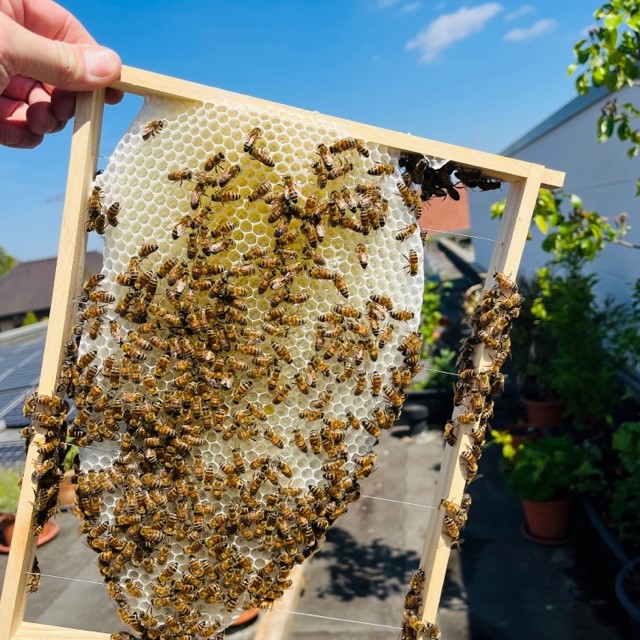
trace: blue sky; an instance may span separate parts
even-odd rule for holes
[[[99,42],[117,50],[126,64],[287,104],[496,153],[576,95],[565,68],[573,61],[572,46],[593,23],[592,12],[601,4],[596,0],[535,0],[490,2],[479,0],[326,0],[322,2],[193,0],[189,2],[108,0],[62,0],[62,4],[76,15]],[[0,149],[0,179],[2,190],[0,245],[21,261],[56,255],[71,127],[49,138],[35,151]],[[121,105],[107,109],[101,152],[107,156],[139,107],[138,98],[129,98]],[[89,247],[100,248],[95,239]]]

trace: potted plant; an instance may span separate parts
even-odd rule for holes
[[[599,301],[596,294],[598,282],[596,276],[586,273],[586,266],[602,253],[607,243],[620,242],[629,228],[621,218],[611,222],[604,216],[584,209],[580,198],[560,192],[553,193],[543,189],[539,193],[533,218],[534,224],[543,233],[542,248],[550,257],[547,265],[538,270],[527,291],[527,282],[521,287],[526,299],[518,320],[514,324],[512,339],[514,364],[518,367],[523,396],[535,395],[534,400],[555,400],[564,403],[564,415],[575,426],[591,434],[610,422],[613,409],[618,400],[615,391],[615,376],[621,368],[633,368],[640,353],[640,338],[637,330],[640,313],[638,285],[630,303],[617,305],[610,300]],[[504,203],[496,203],[492,209],[493,217],[502,216]],[[563,421],[556,415],[554,426],[560,426]],[[538,426],[537,419],[533,418],[530,426]]]
[[[634,554],[640,554],[640,421],[622,423],[612,435],[612,449],[617,455],[614,478],[610,484],[610,490],[606,498],[608,514],[607,519],[621,541]]]
[[[65,511],[74,505],[75,501],[76,492],[75,473],[74,462],[78,453],[78,449],[74,444],[68,447],[63,463],[65,472],[60,481],[58,499],[58,506],[61,511]]]
[[[10,541],[13,533],[13,529],[20,491],[20,476],[16,470],[9,468],[2,468],[0,471],[0,552],[7,553]]]
[[[19,500],[21,475],[15,469],[7,468],[0,468],[0,553],[8,553],[12,538],[15,520],[15,516]],[[58,535],[60,528],[58,524],[50,519],[45,525],[43,530],[39,537],[37,543],[39,547]]]
[[[553,385],[554,380],[550,368],[550,361],[555,351],[555,339],[546,318],[537,317],[534,304],[541,296],[540,279],[536,276],[530,279],[520,279],[518,289],[525,299],[520,311],[520,315],[514,324],[511,334],[511,369],[514,373],[526,413],[526,423],[531,428],[542,429],[562,424],[565,407]]]
[[[596,455],[592,449],[575,444],[568,434],[543,437],[513,446],[512,435],[492,430],[494,441],[502,446],[503,470],[507,487],[522,499],[525,516],[525,534],[533,540],[543,543],[558,543],[566,540],[569,533],[571,495],[575,493],[589,491],[597,486],[603,475],[594,465]]]

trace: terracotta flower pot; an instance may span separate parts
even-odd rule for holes
[[[533,427],[528,424],[516,424],[505,427],[505,430],[512,436],[512,446],[517,449],[519,445],[539,438],[543,435],[540,429]]]
[[[77,485],[72,482],[72,478],[74,477],[74,472],[71,470],[65,473],[59,485],[58,506],[61,511],[64,511],[72,507],[75,503],[76,489]]]
[[[5,514],[0,517],[0,553],[8,554],[13,534],[15,522],[15,514]],[[38,538],[36,546],[40,546],[55,538],[60,532],[60,526],[53,520],[49,520],[45,525],[43,531]]]
[[[231,627],[239,627],[245,625],[247,625],[252,622],[256,619],[260,612],[260,608],[254,608],[244,612],[229,625]]]
[[[571,497],[558,500],[543,502],[536,502],[529,500],[522,500],[525,513],[526,527],[526,532],[531,539],[545,543],[560,543],[566,541],[569,535],[570,523],[570,513]]]
[[[529,426],[542,429],[561,426],[565,423],[563,415],[566,407],[562,401],[539,401],[523,398],[522,401],[525,407]]]

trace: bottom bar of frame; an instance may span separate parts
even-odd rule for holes
[[[268,611],[261,619],[256,630],[255,640],[281,640],[285,638],[290,624],[291,610],[295,610],[301,594],[304,589],[304,566],[297,566],[291,572],[292,586],[279,601],[275,603],[276,610]],[[109,640],[111,634],[28,622],[24,620],[11,640]],[[278,606],[282,607],[285,611],[277,611]]]
[[[26,621],[21,624],[13,638],[16,640],[109,640],[111,634],[56,626],[26,622]]]

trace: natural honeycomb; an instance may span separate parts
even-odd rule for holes
[[[358,481],[374,471],[374,446],[382,428],[389,428],[401,410],[405,388],[417,370],[421,340],[417,331],[423,289],[422,244],[416,223],[421,211],[419,197],[398,169],[400,151],[363,143],[319,116],[300,120],[275,107],[267,113],[240,103],[205,105],[149,99],[96,180],[88,206],[88,228],[104,235],[104,271],[84,284],[77,334],[82,334],[77,351],[70,345],[61,381],[79,410],[69,433],[82,450],[77,510],[123,620],[146,638],[209,637],[226,627],[242,610],[274,601],[285,590],[290,569],[315,551],[327,528],[359,496]]]

